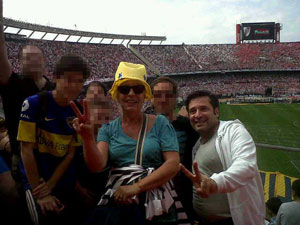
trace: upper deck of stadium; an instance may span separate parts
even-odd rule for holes
[[[9,57],[16,71],[18,71],[17,55],[21,47],[26,44],[31,44],[39,46],[44,52],[46,57],[48,73],[51,76],[53,66],[59,57],[67,53],[74,53],[79,54],[87,59],[92,69],[92,79],[108,80],[112,80],[116,69],[120,61],[127,61],[137,63],[142,63],[146,65],[150,75],[179,75],[213,73],[251,72],[260,71],[300,71],[300,42],[266,43],[228,44],[166,45],[161,44],[167,37],[159,36],[105,34],[56,28],[22,22],[9,19],[4,19],[5,30],[13,27],[16,31],[15,34],[10,34],[6,35]],[[55,38],[46,41],[45,37],[49,34],[53,34]],[[57,42],[58,35],[65,35],[65,39]],[[29,30],[28,34],[20,36],[24,30]],[[39,33],[40,37],[33,39],[34,33]],[[159,45],[152,45],[151,42],[159,42]],[[122,40],[116,45],[115,40]],[[105,39],[110,41],[103,44]],[[127,48],[123,45],[127,42]],[[135,41],[136,45],[130,42]],[[76,36],[77,40],[73,41]],[[89,41],[81,41],[84,39]]]

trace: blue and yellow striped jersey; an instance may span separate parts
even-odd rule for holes
[[[79,138],[76,134],[72,126],[72,121],[75,117],[75,114],[70,106],[64,107],[59,106],[55,101],[53,97],[52,92],[49,92],[49,99],[48,104],[47,111],[46,115],[42,116],[45,118],[38,118],[42,115],[41,111],[41,107],[39,107],[39,96],[35,95],[28,98],[23,103],[21,112],[17,139],[20,141],[36,143],[36,147],[40,153],[47,153],[53,156],[58,157],[64,157],[66,154],[70,146],[80,146],[81,142]]]

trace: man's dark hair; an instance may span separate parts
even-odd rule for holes
[[[278,197],[273,197],[269,199],[268,200],[266,203],[266,207],[275,215],[277,215],[279,209],[282,203],[281,199]]]
[[[213,107],[213,108],[215,112],[215,109],[219,107],[219,103],[218,99],[215,95],[208,91],[204,90],[197,90],[199,91],[195,91],[188,95],[188,96],[186,100],[186,108],[189,113],[189,105],[191,101],[192,100],[199,97],[208,97],[210,101],[210,103]]]
[[[54,70],[54,73],[57,77],[58,78],[66,72],[80,72],[83,74],[83,78],[86,79],[90,76],[90,70],[85,60],[81,57],[77,55],[70,54],[68,55],[62,56],[57,63]]]
[[[176,81],[168,77],[158,77],[158,78],[152,81],[150,86],[151,88],[152,93],[153,93],[153,89],[156,84],[161,83],[167,83],[167,82],[172,84],[173,88],[173,93],[177,95],[178,91],[178,85]]]
[[[292,189],[295,193],[296,197],[300,198],[300,179],[295,180],[292,184]]]

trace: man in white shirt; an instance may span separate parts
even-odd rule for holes
[[[201,135],[193,149],[193,174],[181,165],[183,171],[192,181],[194,185],[193,190],[193,203],[195,212],[201,224],[220,224],[251,225],[260,225],[264,224],[265,210],[264,196],[262,183],[257,166],[255,143],[246,129],[239,120],[229,121],[219,121],[219,103],[216,96],[207,91],[197,91],[192,93],[187,97],[186,106],[188,112],[191,125]]]

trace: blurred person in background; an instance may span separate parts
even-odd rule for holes
[[[1,220],[6,222],[10,224],[15,224],[19,221],[16,218],[16,212],[15,208],[19,197],[17,191],[16,184],[12,176],[8,165],[7,165],[10,158],[10,144],[5,123],[4,117],[0,117],[0,204]]]
[[[76,171],[78,180],[80,184],[76,186],[81,189],[81,197],[85,204],[85,212],[88,214],[92,208],[94,208],[99,201],[102,194],[104,194],[105,186],[107,182],[109,170],[109,167],[105,168],[103,171],[94,173],[89,170],[84,160],[84,155],[83,148],[77,150],[75,155],[76,159]],[[108,123],[112,114],[111,103],[107,96],[108,91],[106,85],[99,81],[93,81],[84,86],[81,94],[80,95],[81,100],[85,99],[87,103],[88,108],[90,112],[90,121],[92,125],[93,132],[95,140],[96,140],[98,132],[102,125]]]
[[[12,155],[12,161],[11,166],[12,174],[17,184],[19,192],[21,197],[20,204],[25,203],[25,197],[22,185],[22,175],[19,168],[20,158],[20,145],[17,139],[18,127],[22,104],[27,97],[34,95],[43,90],[53,90],[55,86],[45,75],[46,74],[45,65],[46,65],[45,58],[41,49],[36,46],[28,45],[23,46],[19,53],[19,61],[22,73],[18,74],[13,71],[11,64],[8,59],[3,29],[3,0],[0,0],[0,75],[0,94],[2,98],[4,111],[6,120],[6,126],[8,130]],[[25,210],[21,210],[20,216]]]
[[[160,77],[152,81],[151,88],[153,95],[151,102],[154,108],[154,112],[158,115],[161,114],[167,117],[170,123],[171,123],[175,130],[179,146],[180,161],[186,168],[191,169],[192,161],[192,149],[199,137],[199,135],[192,127],[188,118],[183,116],[176,113],[176,100],[178,96],[178,86],[175,80],[168,77]],[[179,172],[174,179],[175,188],[178,193],[182,198],[181,200],[186,211],[191,219],[193,215],[192,198],[192,183],[183,173]]]
[[[276,225],[299,225],[300,223],[300,179],[296,179],[292,184],[292,195],[294,200],[291,202],[282,203],[278,211],[276,218]]]
[[[275,225],[276,223],[276,216],[280,207],[282,203],[281,199],[278,197],[273,197],[269,199],[268,200],[266,203],[266,217],[270,222],[266,224],[271,225]]]

